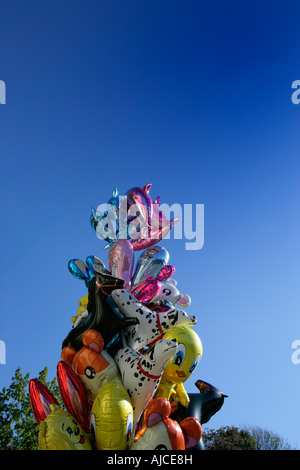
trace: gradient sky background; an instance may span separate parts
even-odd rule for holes
[[[198,317],[196,330],[203,342],[203,359],[186,385],[187,392],[196,392],[195,381],[200,378],[213,384],[229,396],[223,407],[205,427],[256,425],[276,433],[300,449],[300,366],[292,363],[292,341],[300,340],[299,315],[299,141],[300,105],[291,103],[292,82],[300,78],[299,45],[299,2],[289,0],[282,2],[261,1],[147,0],[52,0],[34,1],[0,0],[0,79],[5,81],[7,89],[6,104],[0,107],[1,195],[1,299],[0,338],[6,345],[6,364],[0,365],[0,388],[9,385],[17,367],[34,378],[45,366],[49,366],[49,378],[54,378],[63,340],[69,331],[78,300],[87,293],[84,283],[72,277],[67,268],[68,259],[97,255],[107,264],[106,243],[98,239],[89,224],[90,208],[108,200],[115,186],[122,195],[131,187],[152,183],[151,197],[161,196],[162,203],[205,204],[205,244],[200,251],[186,251],[185,241],[172,239],[159,243],[169,251],[179,289],[192,297],[192,304],[186,311]]]

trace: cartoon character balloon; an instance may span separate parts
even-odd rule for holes
[[[95,330],[88,330],[83,334],[82,341],[84,346],[77,352],[73,347],[68,346],[63,349],[61,354],[62,360],[72,365],[72,367],[85,387],[87,399],[91,408],[91,423],[92,441],[98,450],[124,450],[128,447],[132,429],[133,411],[131,401],[121,379],[120,373],[113,358],[103,349],[104,345],[104,341],[100,333]]]
[[[91,442],[89,437],[83,430],[73,416],[67,412],[54,405],[50,405],[51,413],[47,416],[45,420],[40,423],[39,444],[39,450],[92,450]]]
[[[37,379],[32,379],[29,383],[29,394],[31,407],[35,418],[39,426],[39,450],[92,450],[92,447],[89,434],[85,432],[73,416],[66,411],[60,408],[57,401],[46,387]]]
[[[202,357],[203,352],[203,348],[201,340],[195,331],[188,327],[182,326],[172,328],[164,336],[165,339],[176,339],[178,346],[176,353],[169,360],[164,369],[163,375],[157,392],[155,397],[166,397],[169,401],[174,400],[180,402],[183,406],[187,406],[189,402],[189,398],[184,386],[184,382],[188,379],[195,369]]]
[[[87,330],[82,337],[83,346],[78,352],[70,346],[66,346],[61,353],[61,359],[65,362],[69,363],[80,379],[85,387],[88,403],[92,406],[96,396],[102,386],[110,382],[115,382],[122,384],[120,373],[113,358],[104,350],[104,342],[100,333],[95,330]]]
[[[130,397],[133,408],[133,433],[135,433],[136,427],[143,412],[156,391],[162,375],[165,365],[169,359],[177,349],[177,342],[166,339],[162,339],[158,341],[143,355],[134,349],[129,347],[123,337],[123,345],[118,351],[115,356],[115,360],[119,368],[124,385]]]
[[[157,450],[161,451],[166,450],[185,450],[194,447],[200,440],[202,433],[201,425],[196,418],[190,417],[182,420],[180,424],[174,420],[170,418],[171,410],[170,402],[167,399],[161,398],[152,399],[145,411],[144,416],[145,424],[136,435],[132,444],[129,450]]]
[[[130,398],[123,385],[116,382],[109,382],[100,389],[94,401],[91,411],[91,430],[95,447],[99,450],[126,450],[131,442],[133,422],[133,410]]]
[[[167,331],[173,330],[176,325],[182,325],[191,326],[196,325],[197,320],[195,316],[189,315],[185,312],[174,308],[170,309],[166,312],[155,312],[149,309],[144,305],[137,301],[131,293],[124,289],[116,289],[111,293],[111,298],[118,308],[122,315],[129,320],[136,321],[131,325],[125,326],[123,332],[128,346],[132,347],[139,350],[146,346],[150,346],[162,338]],[[168,338],[173,339],[170,335]]]

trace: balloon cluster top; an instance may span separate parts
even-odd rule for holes
[[[135,252],[152,246],[165,237],[172,229],[174,225],[180,218],[175,218],[169,219],[160,208],[160,198],[158,195],[153,201],[150,195],[151,183],[143,187],[134,187],[126,191],[125,195],[120,195],[117,188],[113,189],[111,198],[105,203],[101,204],[96,208],[92,206],[90,219],[91,225],[95,231],[98,238],[106,240],[107,244],[104,248],[110,248],[118,239],[125,239],[130,241]]]

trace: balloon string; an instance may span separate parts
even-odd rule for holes
[[[101,284],[96,281],[96,285],[100,288],[101,292],[105,295],[109,295],[111,294],[106,292],[102,289],[105,287],[105,288],[110,287],[116,287],[116,283],[109,285],[111,284],[104,284],[106,285]]]

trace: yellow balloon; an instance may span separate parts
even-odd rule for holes
[[[86,310],[87,310],[88,300],[88,295],[84,295],[78,303],[79,307],[77,310],[76,316],[71,317],[72,324],[73,322],[74,324],[76,320],[79,315]]]
[[[127,392],[122,384],[115,382],[110,382],[102,386],[95,399],[91,411],[91,429],[96,448],[99,450],[126,450],[131,442],[131,437],[133,422],[133,411],[131,402]]]
[[[50,405],[51,413],[44,419],[46,420],[40,422],[39,445],[40,450],[92,450],[90,438],[83,430],[77,422],[69,413],[54,405]]]
[[[180,402],[183,406],[187,406],[189,402],[189,399],[183,384],[191,375],[201,359],[203,352],[203,348],[201,340],[195,331],[188,327],[180,326],[169,329],[168,332],[163,337],[171,340],[176,339],[178,346],[177,350],[174,356],[171,357],[165,366],[161,381],[156,394],[156,397],[160,397],[167,398],[169,401],[173,399]]]

